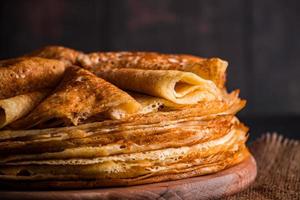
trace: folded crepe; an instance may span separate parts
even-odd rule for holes
[[[25,55],[26,56],[33,57],[31,56],[47,58],[51,59],[55,59],[63,61],[66,65],[69,65],[76,64],[77,60],[77,57],[83,53],[70,48],[65,47],[61,46],[47,46],[45,47],[40,49],[33,52],[29,54]]]
[[[96,70],[98,68],[89,70],[98,76],[114,84],[120,88],[142,93],[166,99],[174,103],[179,104],[195,104],[200,101],[208,101],[222,98],[221,97],[221,92],[215,85],[212,81],[203,79],[197,75],[193,73],[189,72],[185,72],[174,70],[147,70],[122,68],[116,69],[110,69],[108,68],[100,70]]]
[[[138,111],[140,105],[129,95],[108,82],[98,77],[86,70],[76,67],[69,67],[66,72],[62,81],[52,94],[49,96],[40,104],[26,117],[11,124],[10,127],[17,129],[25,129],[35,127],[42,127],[40,128],[51,127],[77,125],[83,122],[104,119],[118,119]]]
[[[65,66],[63,62],[56,60],[42,58],[36,57],[27,58],[23,57],[23,58],[12,59],[3,61],[0,62],[0,99],[10,98],[18,95],[36,91],[47,88],[52,88],[56,86],[59,82],[63,76],[65,70]]]
[[[96,53],[92,53],[87,55],[83,54],[78,56],[78,62],[84,67],[98,71],[105,68],[131,68],[153,70],[177,70],[181,71],[192,72],[205,79],[213,81],[219,88],[224,88],[226,74],[225,74],[228,63],[220,58],[211,58],[207,59],[189,55],[171,54],[164,54],[149,52],[100,52]]]
[[[27,94],[20,95],[6,99],[4,99],[0,100],[0,128],[2,128],[7,125],[14,121],[23,117],[26,115],[38,105],[47,94],[49,92],[46,90],[42,92],[36,91],[38,92],[25,93]]]

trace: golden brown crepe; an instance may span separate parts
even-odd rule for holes
[[[151,70],[177,70],[181,71],[192,72],[198,75],[202,78],[213,81],[219,88],[224,88],[226,74],[225,74],[228,63],[220,58],[211,58],[207,59],[189,55],[171,54],[164,54],[149,52],[99,52],[97,53],[92,53],[87,55],[81,54],[83,55],[78,56],[78,60],[81,65],[89,69],[93,69],[95,71],[99,71],[105,68],[131,68]]]
[[[94,71],[92,68],[91,71],[98,76],[114,84],[122,89],[125,89],[150,95],[163,98],[177,104],[195,104],[200,101],[208,101],[222,98],[221,97],[221,93],[212,81],[203,79],[193,73],[189,72],[185,72],[174,70],[148,70],[120,68],[118,69],[106,69]]]
[[[0,99],[10,98],[18,95],[36,91],[47,88],[52,88],[56,86],[59,82],[63,76],[65,69],[64,63],[60,61],[36,57],[32,57],[30,58],[20,58],[7,60],[0,63]]]
[[[47,58],[51,59],[55,59],[63,61],[65,64],[69,65],[76,64],[77,62],[77,57],[84,53],[72,49],[61,46],[47,46],[26,55],[32,57],[32,56],[39,57]]]
[[[93,120],[90,118],[94,117],[98,120],[105,118],[118,119],[135,112],[139,109],[139,104],[131,97],[126,93],[109,83],[87,71],[78,67],[71,67],[67,69],[65,77],[55,91],[40,104],[26,117],[11,124],[11,128],[21,129],[19,128],[25,129],[33,127],[56,127],[60,125],[68,126],[69,125],[77,125],[87,120]]]
[[[0,128],[2,128],[7,125],[14,121],[23,117],[36,107],[47,94],[49,92],[46,90],[43,92],[33,92],[20,95],[6,99],[4,99],[0,100]]]

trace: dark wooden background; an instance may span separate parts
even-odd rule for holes
[[[217,56],[228,60],[230,64],[228,70],[228,85],[229,89],[240,88],[242,92],[241,96],[248,100],[247,108],[242,112],[240,116],[283,116],[300,115],[300,2],[295,0],[185,0],[82,0],[4,0],[0,2],[1,8],[0,27],[0,58],[6,58],[20,55],[49,44],[59,44],[85,51],[110,51],[129,50],[156,51],[170,53],[188,53],[206,57]]]

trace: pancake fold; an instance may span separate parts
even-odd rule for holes
[[[175,70],[195,73],[202,78],[213,81],[219,88],[224,88],[226,79],[226,70],[228,65],[227,61],[225,61],[219,58],[203,58],[189,55],[181,54],[163,54],[151,52],[97,52],[89,54],[83,54],[78,56],[78,62],[85,68],[98,71],[107,68],[130,68],[150,70]]]
[[[0,128],[2,128],[7,125],[25,116],[26,115],[36,107],[48,93],[47,89],[43,92],[33,92],[20,95],[6,99],[4,99],[0,100]]]
[[[193,73],[174,70],[147,70],[133,69],[121,68],[119,69],[108,69],[96,71],[92,70],[91,71],[98,76],[103,78],[108,81],[116,85],[121,88],[154,96],[163,98],[177,104],[195,104],[200,101],[208,101],[222,98],[219,90],[212,81],[203,79]]]
[[[140,105],[129,95],[111,84],[89,72],[78,67],[71,67],[67,69],[66,74],[59,86],[40,104],[26,117],[11,124],[11,127],[15,129],[27,129],[33,127],[39,127],[44,128],[51,127],[77,125],[86,121],[89,121],[105,119],[118,119],[126,116],[127,115],[138,111]]]

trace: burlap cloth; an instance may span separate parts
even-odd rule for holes
[[[283,136],[274,133],[264,135],[250,146],[250,149],[256,159],[258,167],[258,174],[256,180],[249,188],[238,194],[225,198],[229,200],[239,199],[254,199],[252,200],[261,199],[280,199],[287,200],[294,199],[300,200],[300,141],[292,140],[283,137]]]

